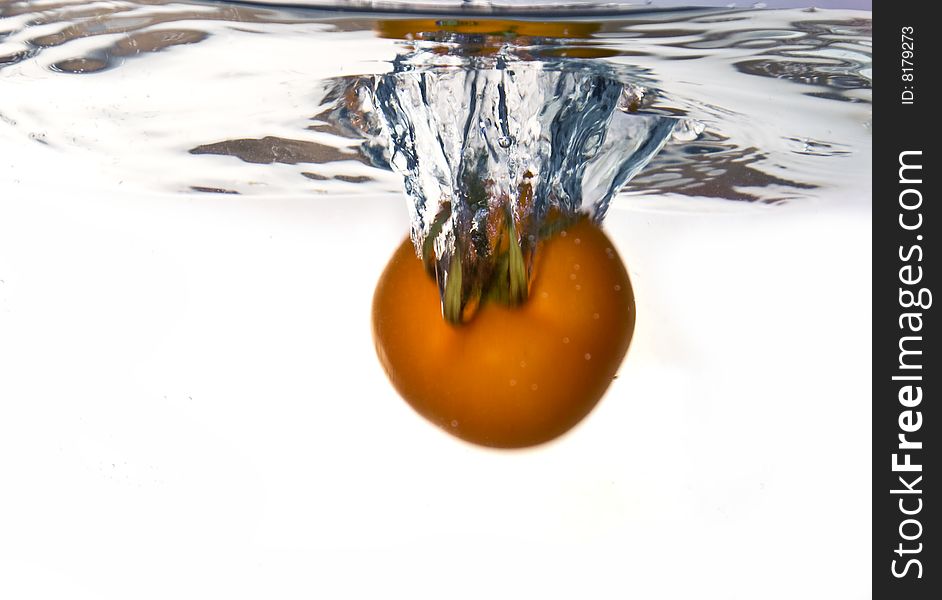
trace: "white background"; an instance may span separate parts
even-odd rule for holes
[[[428,425],[396,396],[375,359],[369,329],[370,296],[381,269],[407,228],[402,199],[298,197],[256,199],[227,196],[97,192],[85,182],[81,166],[48,173],[44,146],[25,143],[0,183],[0,598],[707,598],[865,598],[870,596],[870,317],[870,218],[867,198],[780,207],[705,205],[706,210],[675,212],[642,197],[617,199],[606,224],[633,276],[639,313],[636,335],[619,377],[588,420],[555,443],[524,452],[490,451],[467,445]]]

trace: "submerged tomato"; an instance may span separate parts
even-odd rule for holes
[[[560,38],[571,39],[588,39],[602,28],[599,24],[586,21],[571,22],[559,21],[538,21],[474,18],[472,19],[390,19],[377,21],[377,31],[381,37],[396,39],[421,39],[429,34],[440,32],[498,36],[504,40],[516,37]]]
[[[373,308],[373,331],[379,358],[397,391],[424,417],[458,437],[482,445],[508,448],[530,446],[551,440],[572,428],[594,407],[611,382],[627,350],[634,327],[635,311],[633,295],[626,269],[605,234],[588,220],[583,220],[544,242],[538,254],[528,300],[517,308],[485,303],[470,322],[457,326],[443,320],[438,289],[415,254],[411,242],[406,239],[393,256],[376,286]]]

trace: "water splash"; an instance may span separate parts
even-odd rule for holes
[[[426,50],[395,60],[393,71],[359,83],[359,92],[345,95],[346,101],[359,102],[359,109],[344,114],[361,114],[361,122],[379,123],[380,130],[364,132],[396,172],[402,175],[412,219],[411,233],[417,252],[435,271],[444,302],[448,302],[449,288],[459,285],[460,308],[480,297],[508,249],[518,248],[527,273],[533,253],[548,230],[549,219],[567,219],[582,213],[601,221],[614,194],[652,159],[679,125],[685,133],[698,128],[681,118],[637,112],[646,91],[645,86],[625,80],[601,64],[579,60],[545,61],[519,59],[510,51],[464,60]]]

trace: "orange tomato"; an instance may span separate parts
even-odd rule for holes
[[[483,305],[469,322],[456,326],[443,319],[438,288],[416,255],[408,238],[396,251],[377,284],[373,305],[373,332],[379,358],[394,387],[417,412],[446,431],[468,441],[487,446],[509,448],[530,446],[551,440],[572,428],[591,411],[612,381],[629,345],[635,322],[635,304],[627,271],[604,232],[585,218],[545,241],[538,252],[528,300],[515,308],[492,303]]]
[[[476,36],[474,44],[465,44],[463,52],[467,54],[480,55],[494,54],[512,40],[514,45],[520,47],[543,44],[547,40],[580,40],[589,39],[601,29],[601,24],[585,21],[570,22],[564,21],[538,21],[522,19],[515,20],[495,19],[485,17],[475,18],[461,18],[448,19],[390,19],[377,21],[376,28],[378,35],[384,38],[404,40],[423,39],[428,40],[437,38],[444,34],[461,34]],[[610,49],[591,46],[565,46],[545,52],[550,55],[568,57],[597,58],[615,56],[618,52]]]
[[[587,21],[575,22],[490,19],[485,17],[481,18],[439,19],[395,19],[378,21],[377,30],[381,37],[397,39],[408,39],[421,36],[426,33],[445,32],[501,36],[505,38],[512,37],[588,38],[601,29],[600,24]]]

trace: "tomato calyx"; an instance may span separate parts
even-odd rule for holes
[[[483,302],[494,302],[509,306],[519,306],[528,298],[532,260],[541,238],[531,233],[537,220],[533,212],[533,191],[530,182],[532,176],[528,171],[514,198],[495,196],[490,191],[493,182],[483,177],[478,169],[465,172],[462,178],[462,199],[453,210],[451,202],[443,201],[422,245],[421,256],[427,270],[439,283],[443,318],[449,323],[458,325],[471,319]],[[447,225],[452,226],[453,246],[443,249],[441,257],[436,250],[436,242]]]
[[[469,320],[483,302],[494,302],[509,306],[518,306],[527,300],[529,294],[530,274],[529,264],[536,249],[535,245],[527,251],[526,256],[520,242],[514,220],[508,207],[496,250],[484,268],[480,265],[466,276],[462,258],[466,253],[460,243],[452,256],[447,272],[443,274],[445,280],[442,293],[442,315],[449,323],[460,324]]]
[[[520,236],[519,220],[514,218],[513,211],[505,204],[501,219],[492,243],[494,250],[485,261],[478,261],[469,268],[464,261],[468,254],[467,250],[461,242],[456,243],[456,249],[452,255],[447,269],[443,272],[436,268],[437,263],[430,235],[424,244],[423,257],[427,272],[440,283],[443,319],[454,325],[460,325],[469,321],[483,303],[495,303],[507,306],[520,306],[528,300],[532,280],[534,259],[542,243],[586,217],[581,215],[564,216],[555,210],[532,235]],[[450,213],[450,208],[446,208],[433,223],[432,234],[437,235]]]

